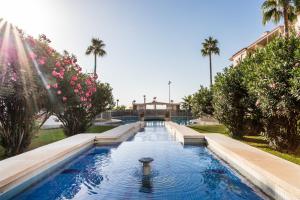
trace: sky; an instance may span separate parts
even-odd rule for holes
[[[97,72],[101,81],[110,83],[113,88],[114,99],[119,99],[119,105],[130,105],[132,101],[142,102],[145,94],[148,102],[152,100],[156,96],[158,101],[168,102],[168,81],[171,80],[171,98],[176,102],[180,102],[184,96],[192,94],[198,90],[200,85],[209,86],[209,67],[208,58],[201,55],[202,41],[210,36],[219,40],[220,56],[213,56],[213,75],[227,67],[232,63],[228,59],[237,51],[253,42],[266,31],[273,29],[276,25],[271,23],[266,26],[262,25],[261,5],[264,0],[116,0],[0,0],[0,16],[21,28],[27,33],[36,37],[40,34],[46,34],[52,41],[51,46],[60,52],[66,50],[76,55],[79,63],[83,68],[84,72],[93,72],[94,60],[92,56],[84,55],[92,37],[100,38],[106,45],[105,49],[107,54],[104,58],[98,58]]]

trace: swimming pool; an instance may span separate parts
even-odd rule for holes
[[[96,146],[85,152],[79,156],[69,164],[61,168],[54,174],[40,182],[13,198],[19,200],[31,199],[29,200],[78,199],[90,200],[106,199],[206,199],[210,199],[214,200],[225,199],[236,200],[245,199],[250,200],[263,199],[267,198],[254,187],[229,167],[217,158],[205,146],[184,146],[175,140],[168,132],[165,127],[163,122],[148,122],[145,130],[136,134],[131,140],[124,142],[117,146]],[[142,175],[141,165],[138,160],[142,157],[151,157],[155,160],[151,163],[153,169],[149,178]]]

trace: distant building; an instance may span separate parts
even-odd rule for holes
[[[169,103],[161,102],[157,102],[155,98],[152,102],[137,103],[134,101],[132,105],[133,110],[139,111],[151,109],[152,110],[165,110],[176,111],[180,111],[180,103],[175,103],[172,101]]]
[[[279,36],[283,35],[284,31],[284,26],[278,26],[278,27],[272,30],[273,31],[268,31],[264,33],[263,34],[260,38],[258,38],[255,42],[244,48],[235,53],[230,59],[231,62],[232,60],[233,66],[235,66],[244,59],[247,55],[252,53],[253,52],[258,48],[264,47],[265,46],[276,37]],[[300,26],[300,22],[299,25],[295,25],[295,29],[297,27],[299,27],[295,30],[300,30],[299,28]]]

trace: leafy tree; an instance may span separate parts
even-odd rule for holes
[[[247,134],[256,134],[261,131],[260,116],[260,110],[256,108],[255,104],[256,100],[255,96],[251,95],[248,91],[246,86],[243,81],[244,74],[242,66],[233,67],[225,68],[224,72],[217,75],[215,83],[213,87],[213,98],[214,116],[222,123],[227,127],[230,132],[231,136],[235,138],[241,138]]]
[[[246,80],[249,91],[257,97],[256,106],[263,112],[264,134],[269,141],[271,146],[282,151],[294,151],[299,145],[299,116],[300,102],[298,97],[299,79],[299,69],[298,69],[300,58],[300,39],[293,35],[288,38],[278,38],[273,41],[264,48],[259,50],[244,62],[245,70],[247,75]]]
[[[265,0],[263,4],[262,3],[263,19],[263,24],[265,25],[268,21],[272,21],[277,24],[279,23],[282,18],[284,20],[284,24],[285,32],[286,37],[289,37],[289,31],[290,23],[295,21],[297,16],[297,11],[299,11],[300,5],[300,1],[298,0]]]
[[[96,77],[81,73],[81,67],[77,64],[77,60],[75,56],[65,52],[55,63],[56,68],[52,71],[52,75],[55,80],[53,84],[48,86],[51,91],[54,95],[56,106],[49,108],[57,117],[62,122],[64,129],[64,133],[69,136],[84,132],[88,127],[92,125],[92,121],[96,116],[110,107],[113,101],[112,94],[112,90],[108,84],[104,84],[96,81]]]
[[[209,39],[205,39],[205,40],[202,44],[203,48],[201,50],[202,56],[206,57],[207,55],[209,58],[210,75],[210,86],[212,86],[212,55],[214,54],[219,55],[220,51],[218,45],[218,40],[211,37],[207,38]]]
[[[182,108],[185,110],[190,111],[192,110],[193,96],[194,95],[187,95],[189,96],[185,96],[183,99]]]
[[[201,86],[199,90],[194,95],[193,93],[192,106],[192,112],[194,116],[199,117],[207,115],[211,116],[213,114],[212,97],[213,99],[212,91],[208,88]]]
[[[48,116],[54,113],[62,121],[66,135],[73,135],[86,130],[96,115],[112,106],[113,99],[110,86],[96,81],[96,77],[83,74],[75,56],[69,55],[66,51],[62,56],[49,46],[50,41],[45,35],[41,35],[38,40],[26,35],[20,30],[6,23],[0,30],[0,50],[1,48],[0,61],[0,143],[5,149],[6,156],[15,155],[24,152],[30,143],[32,137],[38,128],[36,121],[42,115]]]
[[[24,152],[29,145],[32,137],[36,130],[35,119],[41,109],[47,104],[49,97],[45,84],[45,79],[51,71],[51,67],[53,64],[53,59],[45,59],[56,54],[54,50],[48,46],[49,40],[43,35],[40,36],[39,40],[34,39],[30,36],[25,35],[22,31],[7,23],[0,29],[0,45],[1,47],[0,62],[0,140],[1,144],[5,149],[6,156],[12,156]],[[7,35],[4,37],[6,30],[9,30]]]
[[[91,42],[92,44],[87,48],[86,53],[88,55],[93,54],[94,56],[94,76],[96,76],[97,72],[96,74],[97,62],[97,56],[102,57],[106,55],[106,51],[104,49],[105,45],[103,41],[97,38],[92,38]]]
[[[125,111],[126,110],[126,106],[124,105],[119,105],[121,106],[116,106],[114,109],[114,110],[119,111]]]

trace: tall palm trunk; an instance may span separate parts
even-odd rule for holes
[[[209,53],[209,58],[210,72],[210,87],[212,87],[212,62],[211,53]]]
[[[97,60],[97,56],[98,55],[94,54],[94,76],[96,76]]]
[[[283,8],[284,22],[284,27],[285,37],[288,38],[289,38],[289,26],[288,11],[288,3],[285,1]]]

